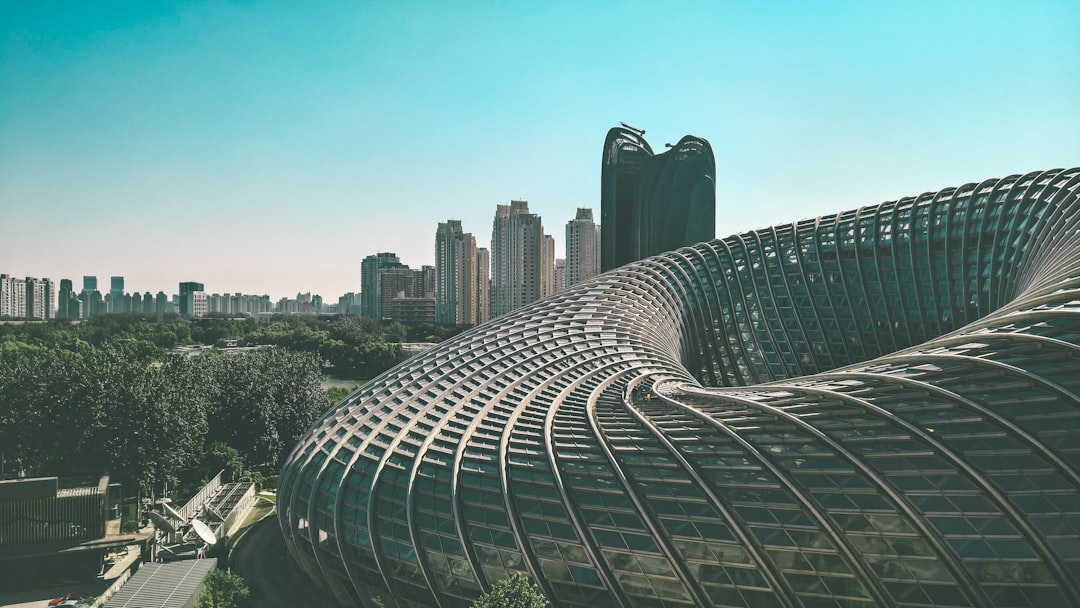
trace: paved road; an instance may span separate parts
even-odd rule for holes
[[[261,608],[289,608],[312,607],[340,608],[338,604],[310,582],[288,554],[276,517],[272,515],[259,523],[248,533],[252,535],[240,548],[234,559],[234,570],[244,578],[252,589],[253,603]]]

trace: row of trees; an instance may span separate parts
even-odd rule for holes
[[[100,347],[52,348],[11,341],[0,344],[0,449],[6,475],[16,471],[29,475],[67,475],[108,471],[128,488],[148,493],[166,483],[195,486],[222,467],[275,469],[300,436],[328,406],[319,360],[312,354],[273,349],[233,354],[212,353],[193,359],[164,351],[147,342],[124,339],[107,342]]]
[[[40,346],[76,349],[86,345],[97,347],[118,339],[129,339],[146,342],[165,349],[188,344],[213,344],[222,338],[242,338],[247,344],[281,346],[293,351],[311,353],[327,365],[334,375],[346,378],[371,378],[403,359],[399,342],[439,342],[459,332],[461,328],[429,325],[406,326],[399,323],[352,316],[321,317],[309,316],[280,316],[265,320],[246,318],[212,317],[189,319],[173,315],[146,316],[132,313],[99,316],[74,324],[62,321],[39,323],[0,325],[0,345],[6,342],[19,342]]]
[[[224,467],[237,474],[248,470],[271,472],[318,415],[350,392],[340,388],[321,390],[325,370],[343,378],[361,379],[376,376],[401,360],[400,340],[438,342],[461,330],[435,326],[409,326],[359,317],[275,317],[268,320],[216,317],[189,319],[173,315],[118,314],[101,316],[78,322],[0,324],[0,477],[17,472],[30,475],[66,475],[110,471],[133,489],[148,491],[168,483],[195,484]],[[211,344],[225,337],[240,337],[248,344],[273,345],[281,348],[225,354],[208,350],[195,360],[171,352],[178,344]]]

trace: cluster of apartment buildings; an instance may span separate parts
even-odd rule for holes
[[[460,221],[451,219],[438,224],[435,236],[435,265],[412,270],[392,252],[381,252],[366,257],[362,264],[361,314],[377,318],[386,318],[408,323],[435,323],[449,325],[477,325],[598,274],[600,270],[601,227],[594,222],[591,208],[579,208],[575,218],[566,224],[565,257],[556,258],[554,237],[545,233],[541,217],[529,211],[527,200],[514,200],[496,207],[489,249],[478,246],[474,234],[465,232]]]
[[[35,318],[42,319],[51,318],[53,313],[53,290],[52,281],[46,278],[40,279],[32,277],[17,279],[6,274],[0,274],[0,318]]]
[[[594,223],[592,209],[580,208],[565,228],[565,257],[555,258],[555,238],[545,233],[541,217],[529,211],[528,201],[514,200],[496,207],[489,249],[478,246],[475,236],[465,232],[459,219],[439,223],[435,236],[435,265],[411,269],[395,253],[381,252],[366,257],[361,263],[361,292],[343,294],[336,303],[324,303],[322,295],[306,293],[272,302],[268,295],[207,293],[202,282],[180,282],[178,294],[126,292],[124,276],[111,276],[108,291],[98,290],[98,276],[85,275],[79,291],[70,279],[60,279],[58,291],[51,279],[30,277],[19,279],[0,274],[0,319],[81,319],[112,313],[179,314],[196,318],[215,313],[256,317],[273,314],[353,314],[417,324],[477,325],[600,273],[601,226]]]
[[[89,275],[83,276],[82,290],[76,290],[71,279],[61,279],[58,291],[54,282],[47,278],[16,278],[0,273],[0,319],[48,320],[53,319],[83,319],[98,315],[122,313],[159,314],[171,313],[197,317],[212,313],[251,316],[278,314],[335,314],[340,306],[345,313],[351,307],[353,314],[359,314],[359,303],[354,294],[345,294],[337,305],[324,306],[322,296],[299,292],[295,298],[282,298],[276,302],[271,301],[270,296],[235,293],[207,293],[202,282],[181,282],[178,293],[168,295],[163,291],[142,293],[125,291],[123,276],[110,276],[110,288],[106,293],[98,289],[98,277]]]

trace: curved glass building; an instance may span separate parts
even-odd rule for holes
[[[518,570],[532,577],[556,606],[602,607],[1079,606],[1080,591],[1080,168],[1010,176],[707,242],[626,265],[469,331],[383,374],[328,412],[296,447],[281,474],[278,517],[290,550],[304,570],[350,605],[464,607],[495,582]]]

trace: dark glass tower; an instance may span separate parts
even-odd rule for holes
[[[384,373],[325,414],[294,449],[281,473],[277,505],[287,546],[302,569],[349,605],[459,608],[513,572],[526,572],[557,607],[922,607],[1080,607],[1080,168],[1009,176],[706,242],[622,266],[468,331]]]
[[[625,125],[609,130],[604,146],[602,167],[601,204],[602,245],[601,268],[605,271],[654,255],[715,238],[715,163],[711,147],[706,140],[692,136],[686,136],[664,153],[655,155],[643,136],[644,132]]]

